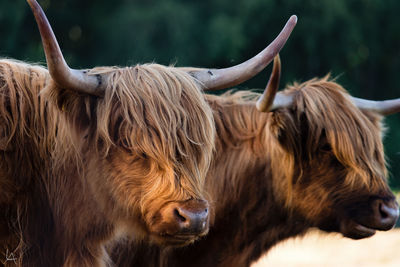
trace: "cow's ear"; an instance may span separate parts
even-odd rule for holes
[[[95,120],[95,116],[96,102],[97,97],[81,93],[71,90],[64,89],[59,87],[52,81],[48,84],[41,94],[51,103],[56,107],[67,121],[71,130],[76,130],[80,132],[86,131],[89,126],[91,120]]]

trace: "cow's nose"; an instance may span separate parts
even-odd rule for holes
[[[374,222],[376,229],[383,230],[388,230],[392,228],[395,224],[399,216],[399,208],[397,202],[393,200],[394,201],[385,201],[381,199],[376,199],[372,205],[373,212],[374,216]]]
[[[202,201],[191,200],[191,201],[185,203],[178,206],[173,210],[175,219],[179,227],[179,232],[182,234],[201,234],[207,229],[208,225],[208,218],[209,214],[208,210],[208,206],[206,202]]]
[[[174,215],[181,229],[181,232],[196,233],[200,233],[206,228],[208,217],[208,208],[198,210],[194,211],[192,210],[188,210],[184,208],[179,207],[174,210]]]

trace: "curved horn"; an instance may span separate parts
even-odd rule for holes
[[[106,85],[103,83],[100,75],[88,75],[86,71],[71,69],[65,61],[55,36],[51,27],[42,9],[36,0],[27,0],[32,10],[39,28],[49,71],[52,78],[58,86],[65,88],[88,94],[99,96],[103,96]]]
[[[268,112],[273,103],[274,99],[279,87],[280,78],[281,70],[281,63],[280,59],[279,54],[275,56],[273,66],[272,72],[266,87],[262,95],[258,100],[256,104],[257,109],[262,112]]]
[[[276,54],[278,54],[288,39],[297,22],[297,16],[293,15],[290,18],[283,29],[273,42],[257,55],[250,59],[242,63],[232,67],[221,69],[204,69],[193,71],[190,73],[203,84],[205,90],[212,90],[223,89],[243,83],[253,77],[261,71],[272,61]]]
[[[351,98],[353,102],[358,108],[368,110],[379,113],[380,114],[384,116],[394,114],[400,112],[400,98],[396,99],[380,101],[367,100],[359,98],[353,97],[351,97]]]
[[[293,97],[289,95],[283,95],[282,93],[278,93],[281,70],[281,63],[280,58],[278,53],[274,59],[273,69],[266,87],[262,95],[258,100],[256,104],[257,109],[262,112],[267,112],[278,109],[278,108],[282,108],[290,106],[293,102]]]

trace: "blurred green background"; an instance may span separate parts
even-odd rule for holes
[[[154,62],[182,66],[224,67],[241,62],[261,51],[279,32],[291,14],[296,14],[299,19],[298,24],[281,54],[283,67],[282,85],[295,81],[302,81],[331,72],[334,77],[339,76],[338,81],[355,96],[376,100],[400,97],[400,24],[398,18],[400,11],[400,1],[396,0],[233,0],[100,0],[93,1],[72,0],[40,0],[54,30],[67,60],[73,68],[86,68],[101,65],[132,65],[138,63]],[[9,57],[32,62],[44,62],[44,56],[36,24],[25,0],[0,0],[0,57]],[[394,189],[400,190],[400,116],[396,114],[386,118],[389,129],[385,139],[386,150],[391,173],[391,184]],[[240,88],[263,88],[268,78],[270,67],[261,74],[243,85]]]

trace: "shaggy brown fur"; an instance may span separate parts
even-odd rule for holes
[[[159,243],[168,243],[168,239],[160,236],[156,229],[162,221],[158,214],[166,204],[184,202],[191,199],[203,200],[204,178],[213,153],[215,132],[212,112],[194,79],[184,71],[154,64],[123,68],[97,68],[90,71],[93,75],[97,73],[108,73],[108,87],[103,98],[78,94],[55,86],[45,68],[2,58],[0,62],[0,206],[2,211],[0,217],[0,245],[1,261],[6,265],[16,265],[8,256],[13,255],[17,264],[23,266],[104,266],[109,261],[103,245],[124,235],[133,235],[135,239],[149,238]],[[185,242],[192,242],[194,238]]]
[[[177,249],[162,249],[147,244],[123,243],[114,248],[112,256],[117,266],[239,266],[248,266],[279,241],[305,233],[312,226],[330,232],[339,232],[351,238],[363,238],[348,230],[354,224],[369,221],[370,203],[376,198],[393,201],[394,197],[387,184],[380,117],[367,111],[361,111],[351,103],[349,96],[341,86],[326,77],[291,86],[284,93],[295,95],[293,107],[266,113],[257,112],[254,99],[260,96],[254,93],[246,92],[206,97],[213,109],[218,135],[216,143],[217,153],[207,176],[206,187],[212,201],[213,212],[209,235],[189,247]]]

